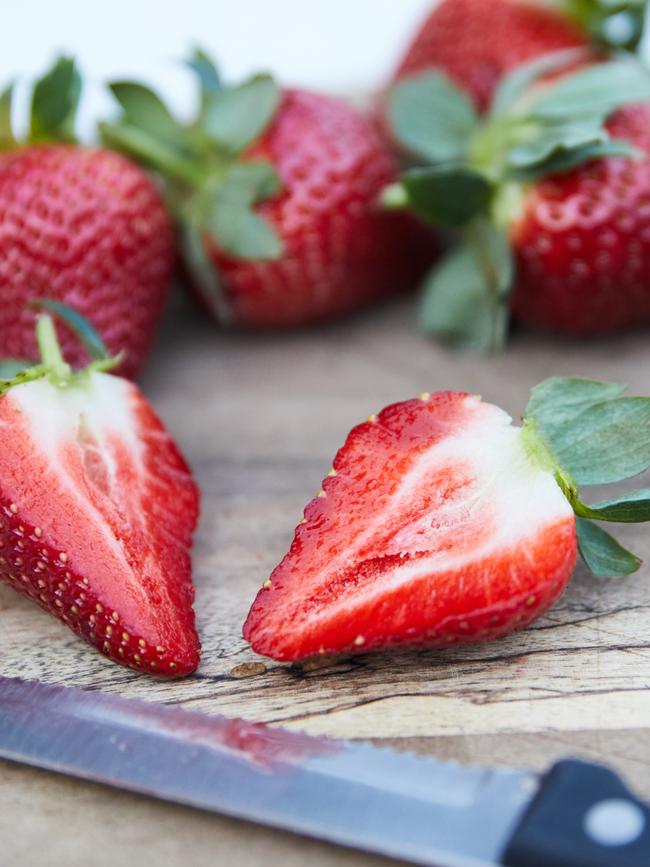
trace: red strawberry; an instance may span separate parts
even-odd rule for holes
[[[650,105],[650,74],[635,61],[620,60],[588,66],[541,85],[536,82],[551,70],[556,73],[572,58],[555,54],[521,67],[501,83],[488,116],[480,120],[464,94],[439,73],[431,72],[400,81],[390,95],[389,109],[395,138],[424,165],[405,172],[400,183],[384,194],[385,203],[409,207],[435,225],[460,230],[460,243],[427,279],[422,321],[425,329],[457,345],[483,351],[498,348],[505,338],[509,313],[531,325],[574,334],[600,334],[650,322]],[[425,127],[420,121],[424,105],[437,110],[437,126]]]
[[[606,125],[611,137],[629,142],[638,148],[643,157],[636,160],[614,157],[599,160],[566,175],[557,175],[541,180],[530,189],[522,204],[522,210],[510,227],[511,244],[516,257],[517,277],[513,287],[512,312],[514,317],[531,325],[571,334],[603,334],[650,322],[650,138],[650,105],[623,108]]]
[[[513,426],[506,412],[470,394],[443,392],[392,405],[351,431],[318,495],[306,508],[290,550],[258,594],[244,626],[244,636],[257,652],[282,661],[300,660],[318,653],[358,652],[406,645],[434,647],[497,638],[529,624],[555,601],[572,575],[576,558],[576,519],[581,554],[595,573],[633,572],[641,563],[590,520],[650,520],[650,502],[647,489],[590,509],[578,499],[577,480],[590,484],[631,476],[650,464],[646,433],[638,434],[640,416],[650,421],[650,399],[623,399],[617,386],[581,380],[550,380],[534,389],[523,428]],[[613,412],[619,418],[622,436],[631,436],[645,452],[633,465],[608,454],[615,445],[606,426]],[[581,429],[589,435],[597,459],[584,454],[584,444],[567,444],[566,433]]]
[[[188,129],[178,126],[153,94],[127,82],[111,86],[125,113],[119,122],[102,127],[106,142],[142,159],[165,177],[181,230],[186,263],[206,307],[223,323],[256,328],[285,328],[331,319],[409,286],[422,272],[423,265],[433,257],[430,233],[405,215],[383,214],[376,201],[382,187],[396,177],[393,159],[370,124],[351,107],[329,97],[300,90],[279,90],[269,77],[259,76],[239,87],[222,88],[212,66],[206,78],[206,59],[202,58],[203,108],[197,123]],[[143,105],[157,106],[156,113],[143,110]]]
[[[1,383],[0,412],[0,578],[66,623],[75,633],[113,660],[141,671],[170,676],[190,674],[198,665],[200,649],[195,629],[189,549],[198,514],[198,491],[182,455],[136,385],[105,372],[112,362],[94,361],[86,370],[73,374],[61,358],[50,318],[43,315],[37,323],[43,363]]]
[[[20,145],[12,138],[1,142],[4,151],[0,158],[0,357],[37,358],[34,336],[34,312],[27,306],[32,299],[47,296],[63,301],[88,318],[101,333],[112,353],[124,352],[122,374],[135,376],[147,355],[168,293],[174,258],[171,224],[160,195],[146,172],[125,157],[109,150],[88,148],[66,143],[47,143],[51,138],[67,138],[68,122],[62,120],[60,127],[48,116],[49,128],[38,127],[39,112],[44,115],[54,95],[48,91],[42,95],[43,82],[35,90],[31,139],[34,144]],[[71,61],[62,60],[44,81],[63,89],[68,88],[71,105],[74,101],[77,76]],[[75,366],[86,362],[88,357],[71,331],[61,332],[66,356]]]
[[[525,62],[545,54],[571,48],[589,47],[593,39],[600,43],[610,41],[633,48],[640,38],[644,3],[639,0],[618,3],[616,8],[599,0],[588,0],[579,7],[577,3],[566,0],[551,7],[540,0],[443,0],[432,11],[412,41],[395,74],[395,80],[435,67],[444,72],[468,93],[481,112],[489,106],[495,89],[503,75]]]

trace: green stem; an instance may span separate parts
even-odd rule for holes
[[[62,380],[68,378],[71,374],[71,369],[62,356],[54,324],[52,319],[49,315],[45,314],[38,317],[36,328],[37,341],[43,365],[49,369],[57,379]]]
[[[191,161],[184,159],[176,154],[173,150],[134,126],[123,124],[118,125],[100,124],[103,140],[110,146],[117,146],[137,158],[143,159],[154,169],[196,187],[201,186],[206,178],[203,171],[196,168]]]

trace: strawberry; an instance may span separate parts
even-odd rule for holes
[[[432,11],[418,31],[396,71],[394,81],[435,67],[445,73],[470,96],[479,110],[483,111],[489,106],[496,87],[503,75],[525,62],[546,54],[572,48],[589,47],[594,40],[597,46],[606,43],[629,48],[635,47],[641,36],[645,0],[631,0],[612,3],[607,0],[564,0],[551,6],[539,0],[443,0]]]
[[[174,258],[173,238],[170,221],[158,190],[144,171],[122,155],[106,149],[82,147],[72,142],[73,116],[79,94],[79,76],[72,61],[64,58],[34,87],[29,141],[19,143],[10,131],[11,87],[0,98],[0,343],[0,357],[37,358],[34,334],[34,314],[27,302],[48,295],[65,302],[93,321],[112,353],[124,352],[121,372],[131,377],[138,372],[149,350],[168,293]],[[63,348],[70,362],[79,366],[89,358],[71,331],[62,331]]]
[[[555,602],[572,575],[578,549],[594,575],[626,575],[638,569],[641,562],[593,521],[650,521],[650,490],[642,489],[589,507],[582,501],[578,485],[605,484],[633,476],[650,466],[650,398],[623,398],[620,386],[580,379],[550,379],[534,388],[521,428],[513,424],[507,413],[471,394],[442,392],[391,405],[352,430],[339,452],[318,496],[308,504],[289,551],[259,592],[244,626],[244,635],[255,651],[281,661],[298,661],[319,653],[350,653],[405,646],[439,647],[498,638],[528,625]]]
[[[501,82],[487,117],[480,119],[468,98],[439,72],[428,72],[400,81],[390,94],[389,111],[393,133],[418,164],[383,194],[387,206],[408,207],[435,225],[457,232],[459,244],[426,278],[422,322],[424,329],[457,346],[483,351],[498,349],[504,342],[510,313],[530,325],[571,334],[602,334],[650,322],[650,211],[650,105],[650,73],[632,59],[593,64],[557,77],[577,59],[574,53],[561,52],[520,67]],[[436,124],[423,120],[436,111]]]
[[[404,215],[387,215],[375,204],[382,187],[396,177],[393,159],[370,124],[349,106],[329,97],[297,89],[281,90],[269,76],[257,76],[237,87],[223,87],[211,62],[201,53],[191,61],[202,80],[202,107],[198,119],[188,127],[180,126],[156,95],[141,86],[126,82],[112,83],[112,91],[122,107],[122,117],[102,127],[105,142],[137,158],[164,177],[168,197],[179,226],[186,266],[204,306],[223,324],[269,329],[293,327],[334,318],[406,287],[422,273],[422,265],[432,257],[430,234]]]
[[[189,551],[198,513],[198,491],[187,465],[158,417],[133,382],[107,373],[120,359],[96,359],[84,370],[74,373],[62,358],[50,316],[42,314],[36,323],[42,362],[0,383],[0,578],[68,625],[76,633],[110,659],[140,671],[169,676],[186,675],[197,668],[200,652],[192,608],[193,592]],[[87,347],[103,346],[96,336]],[[78,316],[66,320],[75,327]]]

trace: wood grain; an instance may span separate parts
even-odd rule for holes
[[[628,382],[632,392],[647,393],[650,346],[645,333],[606,342],[579,344],[517,334],[507,355],[484,360],[450,353],[422,338],[412,324],[413,304],[408,300],[338,326],[281,337],[224,335],[182,307],[174,311],[142,384],[191,461],[203,490],[203,514],[195,548],[196,607],[205,656],[198,674],[183,681],[166,683],[114,666],[77,640],[65,628],[4,587],[0,588],[0,673],[71,684],[346,737],[396,739],[397,745],[466,760],[540,767],[559,754],[576,753],[614,764],[650,796],[647,731],[650,727],[650,591],[647,568],[621,581],[596,581],[581,568],[558,604],[529,630],[499,642],[449,650],[361,656],[296,668],[258,659],[240,637],[241,625],[255,592],[286,549],[305,503],[313,496],[350,427],[388,403],[441,387],[479,392],[519,417],[532,384],[549,375],[581,375]],[[209,864],[208,822],[235,841],[259,840],[259,852],[242,853],[240,864],[291,864],[292,839],[167,807],[0,764],[0,852],[22,805],[33,799],[34,840],[45,838],[51,823],[82,802],[94,817],[95,838],[81,836],[80,850],[86,857],[102,838],[97,829],[105,817],[136,810],[144,823],[167,823],[159,854],[165,864]],[[624,528],[620,538],[642,557],[650,555],[648,531],[642,526]],[[164,835],[197,833],[196,860],[189,860]],[[7,851],[31,864],[45,863],[25,840]],[[329,864],[335,850],[313,844],[301,844],[318,865]],[[129,843],[143,853],[151,841],[144,832]],[[86,863],[102,865],[102,854],[95,852]],[[63,864],[68,851],[61,843],[56,854]]]

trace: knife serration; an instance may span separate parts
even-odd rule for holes
[[[187,805],[210,810],[358,848],[437,867],[484,867],[499,864],[499,857],[537,786],[537,777],[520,771],[466,767],[360,743],[318,738],[263,725],[85,690],[0,677],[0,757]]]

